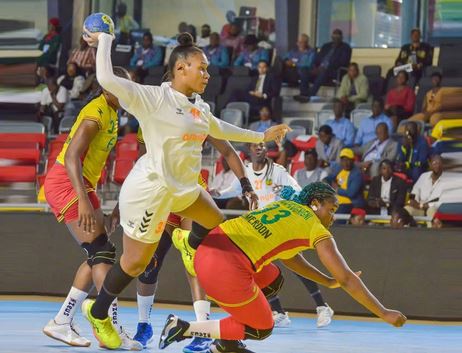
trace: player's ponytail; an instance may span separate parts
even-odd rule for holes
[[[172,52],[169,58],[168,63],[168,67],[166,75],[166,79],[171,81],[174,77],[175,66],[178,60],[186,60],[189,55],[196,53],[203,53],[203,51],[198,47],[194,45],[193,36],[189,33],[185,32],[178,35],[177,40],[178,44]]]
[[[296,202],[300,204],[307,205],[309,206],[313,200],[317,199],[320,203],[328,199],[335,199],[336,193],[334,189],[329,185],[323,182],[316,182],[307,185],[298,193],[290,186],[284,186],[279,193],[279,196],[284,199]]]

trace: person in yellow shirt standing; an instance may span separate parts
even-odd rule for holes
[[[106,229],[102,210],[95,189],[110,152],[117,142],[118,122],[117,110],[121,107],[118,99],[107,91],[100,88],[81,110],[55,163],[47,175],[44,184],[45,197],[59,223],[64,221],[72,235],[84,250],[88,259],[82,263],[77,272],[71,289],[58,314],[42,330],[47,336],[73,346],[88,346],[92,343],[80,334],[72,322],[77,309],[87,296],[94,282],[99,292],[106,274],[115,262],[115,246],[108,240],[108,235],[113,229]],[[138,342],[131,340],[117,323],[117,302],[113,301],[110,311],[113,324],[118,326],[124,349],[140,350],[144,348]],[[113,67],[114,75],[130,79],[128,72],[120,67]],[[117,205],[111,216],[111,225],[114,229],[118,220],[118,209]]]
[[[175,341],[181,341],[191,336],[216,338],[211,347],[211,352],[251,352],[248,350],[241,350],[239,340],[246,339],[262,340],[271,335],[274,323],[271,310],[267,298],[276,295],[283,283],[283,278],[278,268],[272,262],[279,259],[287,267],[294,272],[330,288],[341,287],[368,310],[392,325],[399,327],[405,323],[406,318],[401,312],[385,308],[372,294],[356,274],[349,267],[337,248],[329,228],[333,222],[333,217],[338,205],[335,189],[322,182],[315,182],[304,187],[300,193],[296,193],[293,188],[285,186],[279,194],[284,200],[273,202],[263,209],[250,212],[240,217],[226,221],[210,232],[198,248],[194,261],[194,267],[200,283],[209,297],[231,315],[221,320],[210,320],[206,322],[186,322],[173,315],[169,316],[160,337],[159,348],[163,349]],[[333,277],[327,276],[306,261],[299,252],[310,249],[315,250],[323,264]],[[189,237],[182,231],[184,238]]]

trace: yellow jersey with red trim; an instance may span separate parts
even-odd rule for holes
[[[203,189],[207,190],[208,187],[207,182],[202,176],[200,173],[198,179],[198,183]],[[137,137],[137,142],[141,144],[145,144],[141,128],[139,128],[137,132],[136,139]]]
[[[81,123],[85,120],[95,121],[98,126],[99,130],[97,134],[90,143],[86,152],[82,157],[82,169],[83,175],[90,183],[95,188],[107,159],[112,149],[115,145],[117,141],[118,125],[118,118],[116,110],[109,106],[103,94],[99,95],[83,107],[76,119],[57,159],[60,164],[65,165],[65,154],[75,134]]]
[[[256,271],[260,271],[264,266],[278,259],[288,259],[293,257],[301,251],[314,248],[319,241],[332,237],[331,233],[322,225],[319,219],[309,207],[287,200],[282,200],[271,203],[263,209],[250,212],[242,216],[227,221],[219,226],[227,235],[247,256],[253,264]]]

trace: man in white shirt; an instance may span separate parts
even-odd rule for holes
[[[408,206],[405,207],[409,214],[413,216],[426,216],[433,217],[439,205],[438,202],[442,194],[444,187],[443,165],[441,156],[437,155],[432,155],[430,162],[431,171],[423,173],[416,182],[411,193],[411,199]]]
[[[64,107],[67,102],[69,98],[67,89],[64,87],[57,84],[57,79],[53,77],[47,79],[47,87],[42,90],[41,99],[41,103],[39,113],[39,117],[47,115],[52,117],[53,121],[53,129],[56,134],[58,132],[60,113],[64,112]]]
[[[230,198],[237,197],[241,195],[237,189],[234,194],[232,193],[228,193],[226,199],[221,195],[222,191],[229,189],[234,182],[239,181],[235,174],[231,170],[228,163],[227,163],[226,159],[222,158],[222,162],[223,168],[213,179],[209,186],[209,192],[220,209],[227,209],[226,205]]]

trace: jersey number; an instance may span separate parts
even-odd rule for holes
[[[278,204],[274,204],[274,205],[267,207],[262,210],[258,211],[255,211],[252,213],[253,215],[262,214],[261,218],[260,219],[261,223],[266,225],[268,224],[272,224],[278,222],[280,219],[285,218],[291,215],[291,212],[287,210],[280,210],[282,209],[276,210],[281,206]]]

